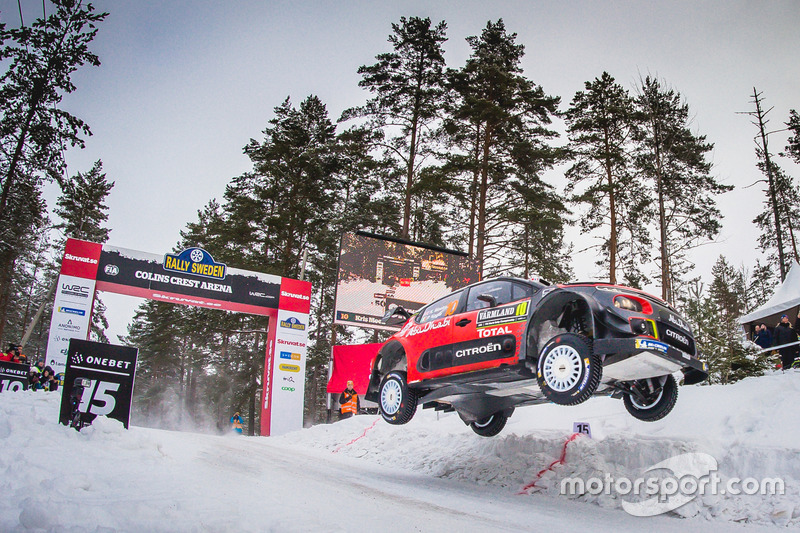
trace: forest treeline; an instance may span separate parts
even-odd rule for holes
[[[692,276],[692,250],[718,237],[723,222],[716,198],[733,188],[713,176],[710,159],[713,141],[693,130],[689,105],[684,95],[657,76],[644,76],[628,89],[607,72],[598,72],[572,95],[552,95],[522,69],[525,47],[499,18],[465,39],[471,53],[462,66],[447,65],[443,45],[448,39],[446,22],[406,16],[391,25],[387,46],[357,70],[366,99],[333,118],[317,95],[279,101],[261,136],[243,146],[252,168],[230,180],[221,199],[211,199],[181,232],[175,251],[199,245],[228,266],[296,278],[302,273],[313,285],[306,382],[306,422],[324,422],[327,369],[333,335],[338,343],[380,339],[382,335],[332,325],[339,241],[344,232],[360,230],[469,252],[484,277],[498,275],[539,276],[554,283],[571,280],[574,246],[564,234],[574,223],[595,252],[598,279],[638,287],[660,287],[660,296],[684,312],[696,327],[698,344],[712,366],[712,381],[728,382],[763,371],[771,362],[743,345],[735,319],[765,301],[797,256],[794,227],[800,208],[800,195],[794,180],[778,163],[764,136],[756,151],[756,162],[763,175],[763,212],[756,218],[761,256],[752,265],[736,267],[720,256],[708,284]],[[36,309],[49,299],[63,241],[68,235],[104,243],[108,237],[106,197],[112,189],[99,161],[89,171],[66,177],[63,153],[68,145],[82,146],[89,126],[58,107],[62,95],[75,89],[69,75],[79,67],[100,65],[88,47],[105,15],[78,1],[58,0],[51,15],[19,29],[0,28],[2,56],[8,67],[0,82],[2,150],[0,204],[0,338],[8,342],[21,338]],[[234,411],[242,412],[250,429],[257,427],[265,344],[266,318],[147,301],[139,306],[124,342],[140,349],[133,423],[215,428]],[[785,121],[792,134],[781,159],[800,164],[800,117],[793,109]],[[52,224],[40,192],[43,182],[55,179],[63,189]],[[27,352],[42,353],[47,342],[47,316],[30,337]],[[763,96],[753,89],[754,125],[764,128]],[[102,303],[93,317],[93,337],[105,341]]]

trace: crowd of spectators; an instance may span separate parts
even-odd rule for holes
[[[54,391],[58,389],[59,381],[52,367],[46,365],[44,360],[39,361],[31,364],[28,376],[28,388],[31,390],[39,390]],[[21,346],[16,344],[9,344],[7,352],[0,354],[0,361],[22,364],[29,364],[30,362],[27,356],[21,352]]]
[[[793,327],[787,314],[782,315],[780,321],[775,327],[770,330],[764,323],[757,324],[754,331],[753,342],[765,350],[772,348],[779,354],[781,362],[780,367],[784,370],[791,368],[800,368],[800,358],[797,357],[800,352],[800,345],[797,344],[800,339],[798,332],[800,329],[800,314],[799,312]]]

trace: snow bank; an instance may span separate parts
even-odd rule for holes
[[[785,489],[784,495],[702,495],[672,512],[677,516],[760,524],[800,525],[800,429],[796,414],[800,399],[800,373],[786,373],[747,379],[730,386],[682,386],[675,411],[656,423],[641,422],[628,415],[620,399],[594,398],[580,406],[564,407],[551,404],[518,408],[501,434],[489,439],[477,436],[454,414],[443,415],[421,410],[406,426],[390,426],[381,420],[371,429],[375,417],[358,417],[329,426],[319,426],[283,437],[284,442],[324,449],[378,463],[480,485],[495,485],[516,492],[532,481],[558,457],[572,430],[573,422],[590,422],[594,439],[581,437],[568,445],[565,464],[543,474],[528,498],[561,498],[561,482],[566,478],[603,478],[607,473],[614,479],[624,477],[633,481],[658,462],[686,453],[710,454],[718,464],[718,474],[723,483],[733,478],[782,478]],[[587,493],[568,497],[610,508],[622,508],[622,501],[632,499],[612,492],[595,495]]]
[[[350,531],[364,526],[395,531],[428,530],[507,530],[584,528],[629,530],[643,523],[652,531],[697,527],[724,531],[740,525],[800,526],[800,469],[796,407],[800,401],[800,372],[745,380],[732,386],[682,387],[675,411],[660,422],[646,424],[629,417],[621,401],[597,397],[576,408],[546,405],[518,408],[501,434],[493,438],[477,437],[456,415],[420,410],[406,426],[392,426],[375,416],[362,416],[269,439],[180,433],[136,427],[126,431],[118,422],[102,418],[79,433],[57,423],[60,394],[39,392],[1,393],[0,407],[0,531]],[[781,477],[785,484],[785,495],[702,495],[664,517],[642,521],[622,511],[624,497],[612,493],[561,495],[562,479],[610,476],[635,478],[660,461],[689,452],[713,455],[721,477]],[[567,446],[566,462],[544,473],[529,494],[517,494],[558,457],[575,421],[591,423],[594,440],[582,436]]]

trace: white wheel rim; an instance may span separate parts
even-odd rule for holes
[[[567,345],[562,345],[556,347],[546,355],[542,365],[542,370],[543,378],[548,387],[557,392],[564,392],[569,390],[577,384],[581,376],[582,370],[582,363],[580,355],[576,349]]]
[[[659,393],[653,401],[648,404],[642,404],[637,401],[632,395],[630,398],[631,404],[638,409],[642,410],[646,410],[651,408],[660,401],[663,395],[664,390],[663,387]]]
[[[384,412],[390,415],[394,414],[399,410],[402,398],[402,390],[399,382],[393,379],[385,382],[381,392],[381,406]]]

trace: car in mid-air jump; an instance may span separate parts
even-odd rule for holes
[[[622,398],[628,413],[643,421],[656,421],[670,413],[678,398],[678,384],[673,374],[682,372],[684,385],[701,382],[708,377],[706,364],[698,358],[690,324],[664,301],[640,290],[604,283],[579,283],[555,285],[502,276],[472,284],[423,307],[413,316],[399,306],[387,310],[384,323],[403,327],[381,347],[371,365],[371,374],[366,399],[377,402],[383,419],[392,424],[404,424],[411,420],[418,406],[454,412],[480,436],[494,436],[502,430],[515,407],[550,402],[562,405],[578,405],[595,394]]]

